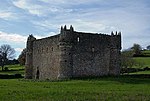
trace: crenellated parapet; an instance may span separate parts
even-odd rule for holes
[[[112,30],[111,35],[111,44],[112,48],[115,48],[120,50],[121,48],[121,32],[117,32],[116,30],[115,34]]]
[[[64,29],[61,25],[60,38],[60,42],[64,42],[73,43],[74,35],[75,37],[74,29],[71,24],[70,29],[67,29],[67,26],[65,24]]]

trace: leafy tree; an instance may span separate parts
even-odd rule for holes
[[[6,44],[2,45],[0,47],[0,65],[2,68],[2,72],[4,69],[4,65],[6,65],[8,60],[11,59],[13,59],[15,56],[15,51],[10,45]]]
[[[132,57],[133,55],[133,51],[123,51],[121,54],[121,64],[122,68],[125,68],[132,67],[134,64],[135,63]]]
[[[150,50],[150,45],[149,45],[146,47],[148,49],[146,50]]]
[[[129,73],[129,71],[135,69],[131,67],[136,66],[139,68],[142,68],[144,66],[144,62],[135,60],[133,57],[134,51],[132,50],[128,51],[123,51],[121,54],[121,61],[122,73],[127,72],[125,73]]]
[[[131,68],[135,65],[136,65],[136,61],[133,59],[133,55],[135,53],[131,50],[129,51],[123,51],[121,54],[121,61],[122,73],[129,73],[130,70],[128,69]]]
[[[142,54],[141,50],[142,50],[141,46],[138,44],[134,44],[132,48],[130,49],[132,49],[134,53],[133,56],[138,56]]]
[[[24,49],[23,50],[20,55],[19,54],[18,60],[20,64],[21,65],[25,65],[26,55],[26,48]]]

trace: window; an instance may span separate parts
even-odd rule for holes
[[[92,48],[92,52],[96,51],[95,50],[93,46]]]
[[[77,38],[77,42],[80,42],[80,38],[78,36]]]

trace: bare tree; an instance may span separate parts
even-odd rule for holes
[[[13,59],[15,56],[15,51],[10,45],[6,44],[2,45],[1,44],[0,51],[0,65],[2,68],[3,71],[4,69],[4,65],[6,65],[8,60],[11,59]]]

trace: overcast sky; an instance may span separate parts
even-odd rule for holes
[[[29,34],[33,34],[36,38],[40,38],[54,35],[59,33],[60,27],[62,25],[67,25],[68,27],[72,24],[76,31],[103,33],[110,34],[111,31],[122,31],[122,49],[126,49],[130,47],[135,43],[137,43],[144,47],[150,44],[150,0],[0,0],[0,45],[5,44],[10,44],[16,51],[16,57],[24,47],[25,49],[26,40]]]

